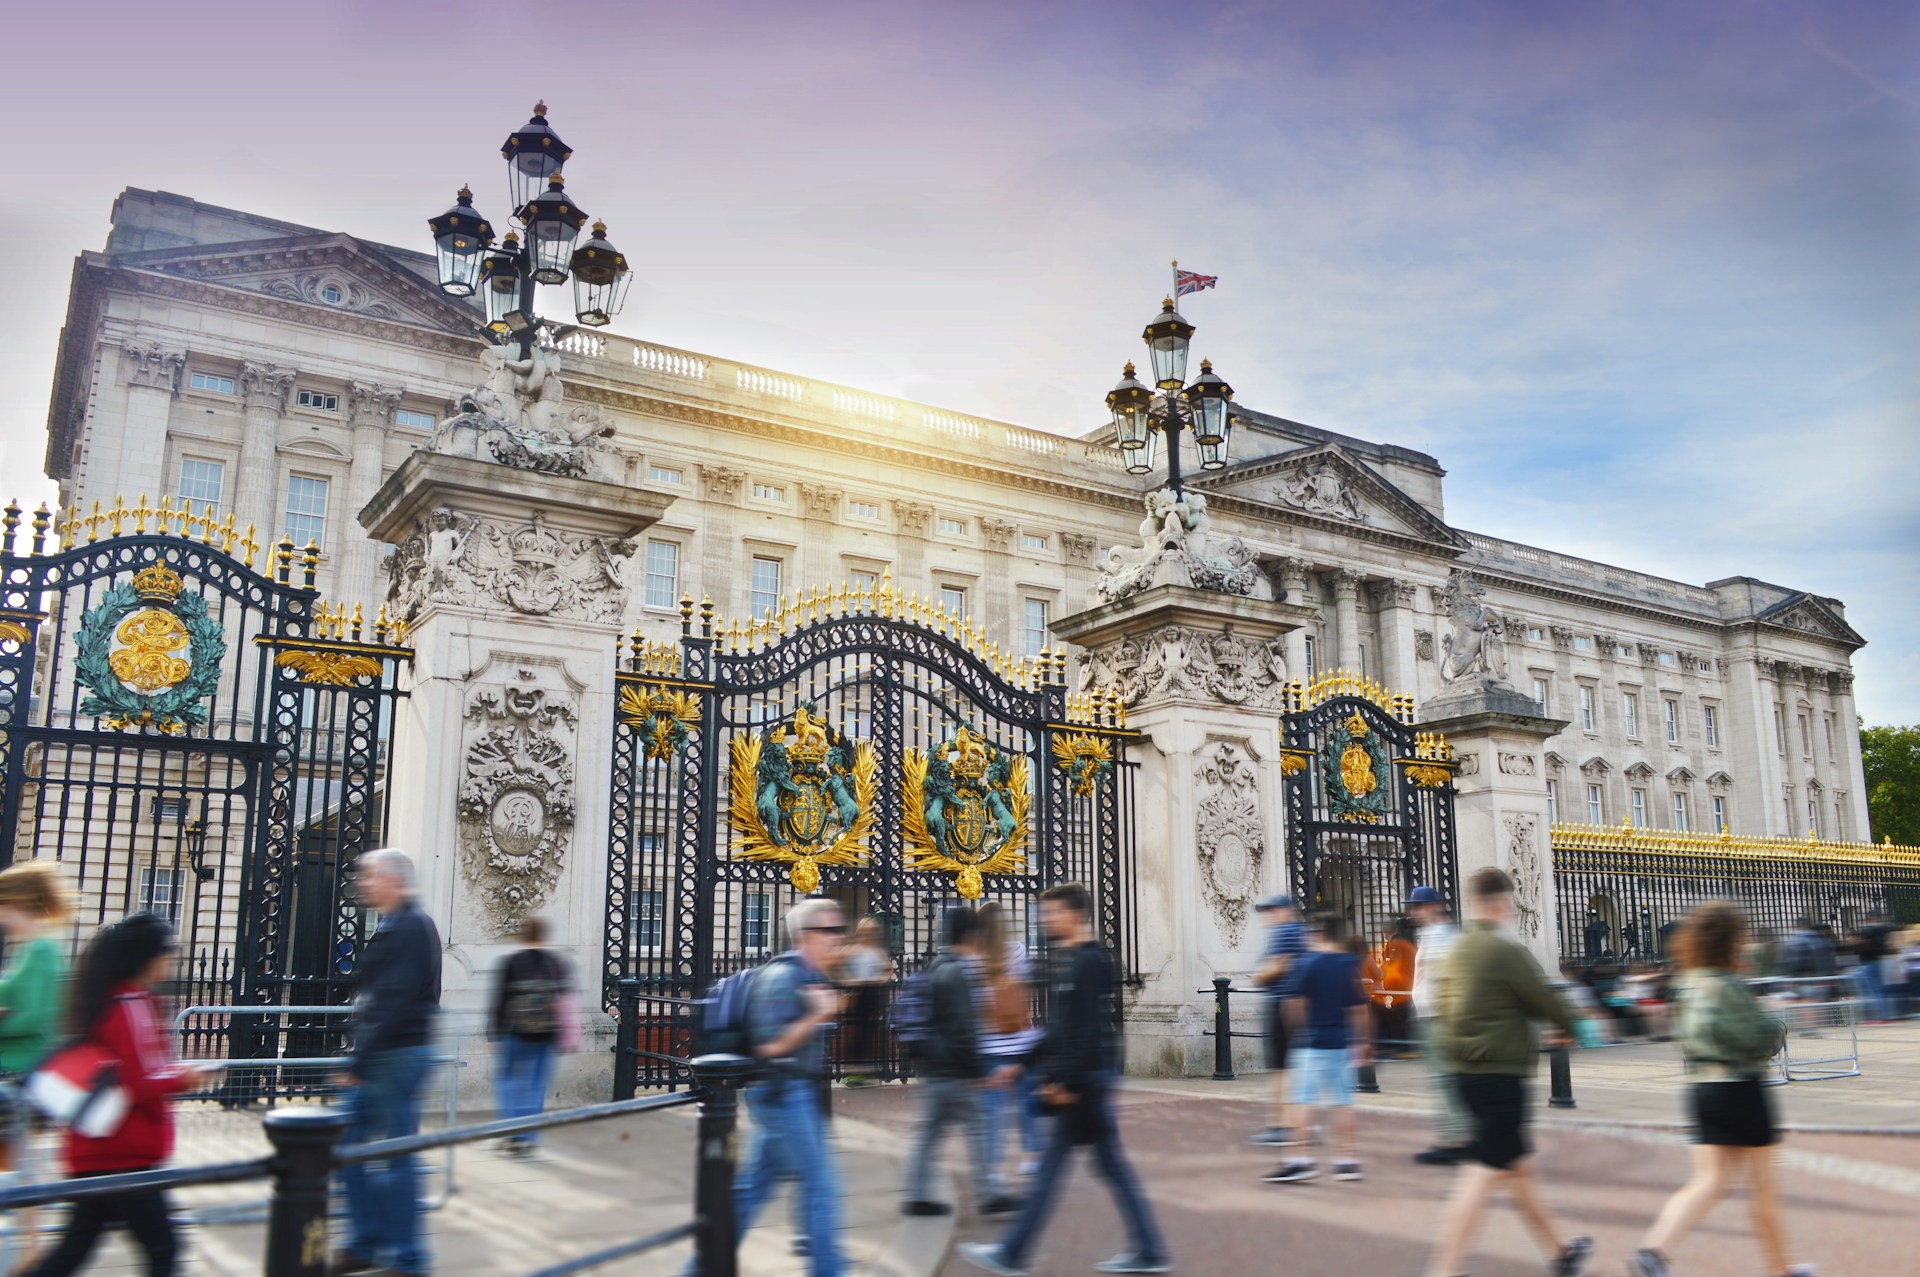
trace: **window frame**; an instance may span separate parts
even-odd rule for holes
[[[764,620],[779,608],[784,590],[784,559],[773,555],[753,554],[750,559],[749,594],[749,618]],[[768,595],[761,587],[760,570],[763,565],[771,566],[774,586],[770,596],[771,601],[764,609],[759,601]]]
[[[1579,683],[1578,705],[1580,721],[1583,732],[1591,734],[1596,732],[1597,725],[1596,702],[1597,698],[1596,689],[1592,683]]]
[[[307,388],[296,388],[293,407],[317,413],[339,413],[339,394],[335,392],[328,392]]]
[[[1716,704],[1703,703],[1702,708],[1704,737],[1707,748],[1717,750],[1720,746],[1720,736]]]
[[[1690,832],[1691,818],[1689,796],[1684,790],[1675,790],[1672,795],[1672,805],[1673,827],[1676,832]]]
[[[1640,723],[1637,691],[1622,690],[1621,703],[1625,736],[1631,739],[1639,739],[1639,727]]]
[[[1588,824],[1595,826],[1605,825],[1604,793],[1601,785],[1590,781],[1587,785],[1587,804]]]
[[[197,370],[190,370],[188,380],[188,389],[202,393],[232,396],[236,394],[236,379],[230,376]]]
[[[936,531],[940,535],[961,538],[970,536],[970,520],[946,515],[936,515]]]
[[[1052,548],[1050,535],[1023,531],[1021,535],[1021,548],[1026,551],[1041,552],[1049,552]]]
[[[1679,698],[1663,698],[1663,711],[1665,723],[1666,740],[1670,744],[1677,745],[1681,743],[1682,726],[1681,715],[1681,704]]]
[[[1633,828],[1642,829],[1648,828],[1647,789],[1637,787],[1630,790],[1630,817]]]
[[[774,933],[773,891],[765,889],[743,891],[741,895],[740,932],[742,954],[761,956],[772,952]],[[761,906],[764,915],[756,919],[753,915],[755,902]],[[752,938],[754,926],[761,928],[761,939],[756,943]]]
[[[406,408],[395,408],[393,423],[396,427],[429,431],[436,429],[438,422],[437,414]]]
[[[963,585],[942,584],[937,585],[937,600],[941,612],[956,615],[963,620],[968,619],[967,602],[967,588]]]
[[[643,573],[643,607],[655,610],[677,610],[681,594],[679,576],[681,561],[681,543],[669,538],[651,537],[646,540]],[[654,589],[656,578],[661,575],[655,571],[655,549],[663,549],[671,552],[671,571],[666,575],[668,582],[665,601],[656,601]]]
[[[1554,779],[1546,780],[1547,808],[1550,827],[1558,823],[1558,781]]]
[[[324,553],[331,500],[331,476],[314,474],[298,471],[288,471],[282,515],[282,534],[292,539],[297,549],[303,548],[310,542],[319,546]],[[318,485],[321,492],[320,513],[316,515],[305,511],[296,512],[294,508],[294,486],[297,482]],[[319,535],[293,536],[293,526],[295,518],[306,519],[318,519]]]
[[[140,910],[158,912],[177,928],[182,915],[184,904],[184,870],[179,867],[143,863],[138,866],[139,876],[136,902]],[[160,906],[154,891],[163,874],[170,886],[164,907]]]
[[[1728,832],[1729,828],[1726,815],[1725,797],[1716,795],[1711,798],[1712,817],[1714,824],[1713,832],[1717,835]]]
[[[766,504],[785,506],[787,502],[785,485],[769,483],[761,480],[753,480],[751,488],[751,496],[753,500]]]
[[[203,512],[207,504],[213,505],[216,515],[224,508],[224,483],[225,461],[188,454],[183,454],[177,459],[175,496],[183,502],[191,502],[194,511]],[[189,465],[211,467],[215,474],[216,498],[209,503],[204,496],[190,496],[186,493],[187,481],[186,469]]]
[[[855,497],[849,497],[846,504],[848,517],[876,523],[881,521],[884,513],[882,503],[877,500]]]
[[[1030,660],[1037,658],[1041,652],[1048,649],[1050,638],[1050,601],[1044,597],[1027,596],[1023,599],[1022,618],[1022,627],[1025,640],[1025,657]],[[1040,624],[1037,632],[1033,625],[1034,610],[1038,606]]]

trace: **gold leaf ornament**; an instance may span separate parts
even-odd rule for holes
[[[905,856],[909,868],[954,874],[956,891],[966,900],[978,899],[984,893],[985,875],[1024,873],[1029,866],[1024,851],[1030,828],[1031,789],[1027,759],[1006,753],[964,727],[932,751],[908,750],[904,758],[902,830]],[[995,805],[1006,813],[1002,822]]]
[[[278,653],[273,660],[276,666],[293,670],[304,683],[331,686],[351,686],[358,678],[378,676],[384,667],[379,659],[361,654],[310,650],[289,650]]]
[[[788,863],[790,883],[802,894],[813,894],[821,884],[821,867],[864,865],[876,798],[878,760],[869,743],[853,741],[815,716],[811,706],[803,705],[788,722],[734,739],[731,746],[730,815],[734,838],[733,859]]]

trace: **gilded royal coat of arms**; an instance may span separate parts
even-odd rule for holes
[[[818,715],[815,705],[803,702],[791,719],[754,735],[743,735],[733,740],[730,785],[735,859],[780,861],[789,864],[789,880],[797,891],[810,895],[821,886],[820,866],[858,866],[866,859],[865,839],[872,823],[878,762],[869,743],[852,741]]]
[[[131,730],[148,727],[174,736],[208,720],[206,700],[217,688],[225,649],[225,636],[201,594],[184,594],[182,578],[163,562],[154,562],[104,594],[100,603],[85,613],[76,638],[75,678],[88,692],[79,712],[98,718],[108,729]]]
[[[1371,731],[1362,714],[1356,711],[1330,731],[1320,759],[1330,810],[1339,820],[1376,825],[1388,813],[1389,758],[1379,735]]]
[[[1028,868],[1024,849],[1028,836],[1031,795],[1027,759],[1009,753],[964,725],[931,751],[907,750],[904,762],[903,840],[909,868],[954,873],[958,893],[965,899],[977,899],[984,891],[984,875],[1022,873]]]

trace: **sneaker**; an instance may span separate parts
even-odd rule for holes
[[[1669,1277],[1669,1269],[1666,1259],[1657,1251],[1641,1247],[1627,1262],[1627,1271],[1630,1277]]]
[[[1095,1272],[1107,1274],[1155,1274],[1171,1272],[1172,1260],[1151,1258],[1129,1252],[1095,1265]]]
[[[337,1277],[353,1277],[360,1274],[368,1274],[376,1271],[377,1265],[371,1260],[355,1252],[342,1250],[335,1253],[329,1272]]]
[[[792,1256],[799,1258],[811,1258],[811,1247],[809,1239],[804,1236],[797,1236],[792,1239],[790,1248]]]
[[[1359,1181],[1363,1179],[1361,1168],[1358,1162],[1354,1161],[1334,1162],[1332,1169],[1332,1176],[1335,1180],[1350,1182]]]
[[[1797,1264],[1789,1267],[1785,1277],[1817,1277],[1817,1270],[1813,1264]]]
[[[902,1212],[906,1216],[927,1217],[947,1216],[953,1214],[953,1206],[943,1202],[924,1200],[910,1200],[903,1205]]]
[[[1449,1166],[1458,1164],[1464,1157],[1464,1150],[1457,1146],[1435,1146],[1414,1155],[1413,1160],[1418,1164],[1432,1166]]]
[[[1268,1127],[1250,1136],[1250,1143],[1261,1146],[1280,1147],[1292,1145],[1296,1142],[1289,1127]]]
[[[1023,1204],[1020,1200],[1010,1196],[1002,1195],[990,1198],[981,1206],[981,1214],[990,1216],[1018,1213]]]
[[[1317,1164],[1311,1160],[1296,1159],[1285,1163],[1277,1169],[1264,1177],[1265,1182],[1274,1183],[1289,1183],[1302,1182],[1316,1178],[1318,1174]]]
[[[1588,1265],[1594,1250],[1593,1239],[1584,1236],[1575,1238],[1564,1245],[1560,1253],[1551,1264],[1549,1271],[1553,1277],[1580,1277]]]
[[[960,1256],[976,1267],[1000,1277],[1029,1277],[1029,1270],[1015,1266],[1002,1258],[999,1246],[993,1243],[962,1242],[957,1249]]]

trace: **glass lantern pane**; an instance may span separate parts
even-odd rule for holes
[[[1154,471],[1157,447],[1157,433],[1149,432],[1142,446],[1131,451],[1123,452],[1128,473],[1136,475],[1148,474]]]
[[[1190,341],[1183,336],[1168,336],[1155,339],[1150,344],[1152,367],[1156,384],[1165,387],[1184,383]]]

